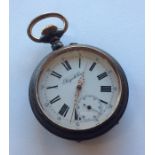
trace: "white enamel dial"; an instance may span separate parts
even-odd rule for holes
[[[40,76],[38,84],[38,95],[39,105],[44,114],[48,117],[51,121],[60,126],[68,129],[79,130],[83,130],[93,128],[101,124],[107,120],[115,111],[119,103],[120,98],[121,94],[121,84],[119,78],[107,59],[101,56],[101,54],[95,53],[88,50],[73,50],[57,55],[57,57],[51,59],[51,60],[46,66]]]

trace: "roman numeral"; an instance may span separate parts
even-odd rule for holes
[[[75,116],[74,114],[75,120],[76,120],[80,119],[79,118],[76,108],[75,111]]]
[[[69,106],[65,104],[61,107],[61,108],[59,112],[59,114],[63,116],[64,117],[65,117],[69,109]]]
[[[79,69],[81,66],[81,57],[79,57]]]
[[[45,88],[48,89],[57,88],[59,86],[57,85],[49,87]]]
[[[51,75],[56,76],[54,77],[60,78],[63,76],[54,71],[52,71]]]
[[[92,71],[96,65],[96,63],[94,61],[93,63],[89,69],[89,71]]]
[[[105,104],[109,104],[107,102],[100,99],[99,100],[99,101]]]
[[[111,86],[101,86],[100,89],[101,92],[111,92]]]
[[[57,96],[50,101],[50,104],[52,104],[60,100],[61,99],[59,95]]]
[[[106,72],[105,72],[103,73],[102,73],[97,76],[98,80],[100,80],[106,77],[107,76],[108,76]]]
[[[65,68],[67,71],[71,70],[71,67],[68,61],[66,60],[62,63],[61,63]]]

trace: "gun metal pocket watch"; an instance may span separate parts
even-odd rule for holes
[[[56,135],[64,138],[79,141],[94,138],[105,133],[118,123],[126,108],[128,99],[128,85],[126,77],[123,70],[119,64],[114,58],[104,51],[95,47],[87,45],[73,43],[64,47],[60,39],[68,27],[68,22],[62,15],[55,13],[48,13],[37,17],[31,22],[28,28],[28,35],[33,41],[41,43],[51,43],[53,51],[46,56],[40,63],[35,70],[30,81],[29,94],[31,109],[38,120],[47,130]],[[64,29],[58,29],[55,25],[51,25],[43,29],[40,38],[37,38],[32,35],[32,28],[38,21],[51,17],[58,18],[64,22]]]

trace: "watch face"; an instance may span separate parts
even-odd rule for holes
[[[49,56],[47,60],[42,67],[41,71],[38,76],[37,86],[37,94],[38,104],[40,108],[43,113],[50,121],[59,126],[67,129],[76,130],[85,130],[89,129],[94,128],[100,125],[110,118],[114,113],[119,105],[122,91],[121,81],[119,76],[113,65],[107,57],[103,53],[93,50],[89,48],[72,48],[70,49],[66,49]]]

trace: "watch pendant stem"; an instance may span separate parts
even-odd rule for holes
[[[55,42],[53,42],[52,41],[51,46],[53,50],[56,50],[64,46],[62,42],[59,40]]]
[[[64,46],[63,45],[63,44],[60,40],[60,39],[62,36],[64,32],[65,31],[59,30],[58,29],[56,26],[52,25],[49,26],[44,29],[43,28],[42,35],[40,38],[40,42],[46,43],[50,43],[52,47],[53,50],[56,50]]]

